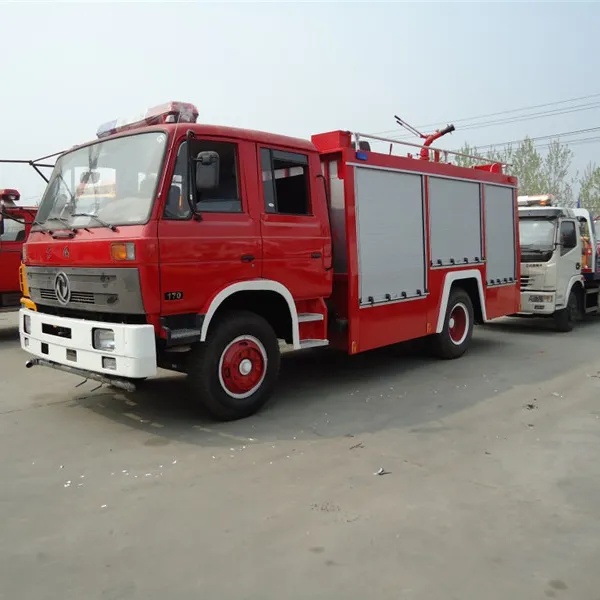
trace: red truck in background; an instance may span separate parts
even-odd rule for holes
[[[199,112],[192,104],[174,102],[152,109],[135,122],[111,122],[98,129],[97,140],[68,150],[57,159],[23,255],[30,296],[38,310],[20,309],[21,347],[32,356],[26,366],[44,365],[133,391],[138,381],[156,375],[159,367],[187,373],[194,397],[218,420],[243,418],[259,410],[273,391],[280,365],[279,339],[296,349],[330,346],[350,355],[424,336],[437,355],[448,360],[461,356],[469,346],[474,324],[519,312],[519,258],[516,178],[503,174],[501,164],[484,164],[468,169],[440,161],[449,153],[429,146],[432,141],[453,127],[427,137],[423,145],[341,131],[314,135],[310,141],[275,134],[196,123]],[[371,151],[376,141],[419,148],[419,157]],[[99,186],[115,186],[110,196]]]
[[[14,189],[0,189],[0,312],[13,311],[19,308],[21,295],[19,282],[22,249],[36,215],[37,207],[26,207],[15,204],[20,200],[20,193]]]

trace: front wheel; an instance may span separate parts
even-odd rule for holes
[[[579,309],[578,298],[575,290],[571,290],[566,307],[556,312],[554,316],[555,326],[556,330],[560,332],[569,332],[574,329],[575,322],[579,313]]]
[[[434,354],[440,358],[447,359],[453,359],[462,356],[466,351],[471,340],[474,322],[474,312],[471,300],[467,292],[460,288],[455,288],[450,295],[442,332],[431,337],[431,348]]]
[[[272,328],[266,320],[252,312],[238,311],[227,314],[214,325],[215,329],[209,332],[207,340],[195,349],[188,364],[188,380],[193,393],[198,401],[202,403],[213,418],[222,421],[236,420],[250,416],[259,410],[268,400],[273,390],[279,372],[280,356],[278,340]]]

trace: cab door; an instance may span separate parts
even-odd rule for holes
[[[296,299],[309,299],[330,296],[332,277],[331,264],[332,258],[329,225],[323,193],[323,185],[318,178],[320,163],[317,156],[278,148],[258,145],[258,152],[262,189],[263,209],[261,220],[261,229],[263,244],[263,277],[277,281],[285,285]]]
[[[0,237],[0,308],[18,306],[20,297],[19,272],[22,248],[26,238],[28,228],[27,219],[31,220],[24,210],[12,209],[5,214],[15,218],[3,217],[4,231]]]
[[[164,199],[163,212],[158,225],[160,285],[162,313],[166,315],[201,313],[214,295],[230,284],[260,277],[262,254],[259,220],[248,200],[248,190],[253,181],[256,187],[253,144],[242,141],[214,138],[194,138],[189,142],[180,139],[176,162],[169,177],[169,183],[163,191]],[[188,143],[194,157],[201,151],[213,151],[219,155],[219,188],[200,195],[197,209],[201,215],[200,219],[192,215],[187,199],[188,195],[187,171],[188,167]]]
[[[581,273],[582,263],[582,245],[578,222],[574,219],[564,219],[560,221],[558,231],[557,286],[557,296],[556,301],[558,305],[564,305],[567,301],[567,291],[572,277]]]

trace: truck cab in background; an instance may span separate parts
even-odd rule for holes
[[[575,322],[587,314],[599,312],[600,270],[594,224],[590,214],[586,209],[577,209],[555,206],[553,195],[518,197],[521,265],[521,300],[519,316],[528,317],[553,317],[557,331],[567,332],[573,329]]]
[[[37,209],[36,207],[24,207],[16,204],[20,198],[19,192],[14,189],[1,189],[0,194],[0,312],[19,310],[21,295],[20,272],[22,249],[34,220]]]

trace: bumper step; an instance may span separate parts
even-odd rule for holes
[[[80,376],[85,379],[89,379],[113,386],[128,392],[134,392],[137,388],[133,381],[118,377],[114,377],[106,374],[93,372],[64,365],[49,360],[38,358],[27,360],[26,365],[27,369],[36,366],[45,366],[57,370]]]

